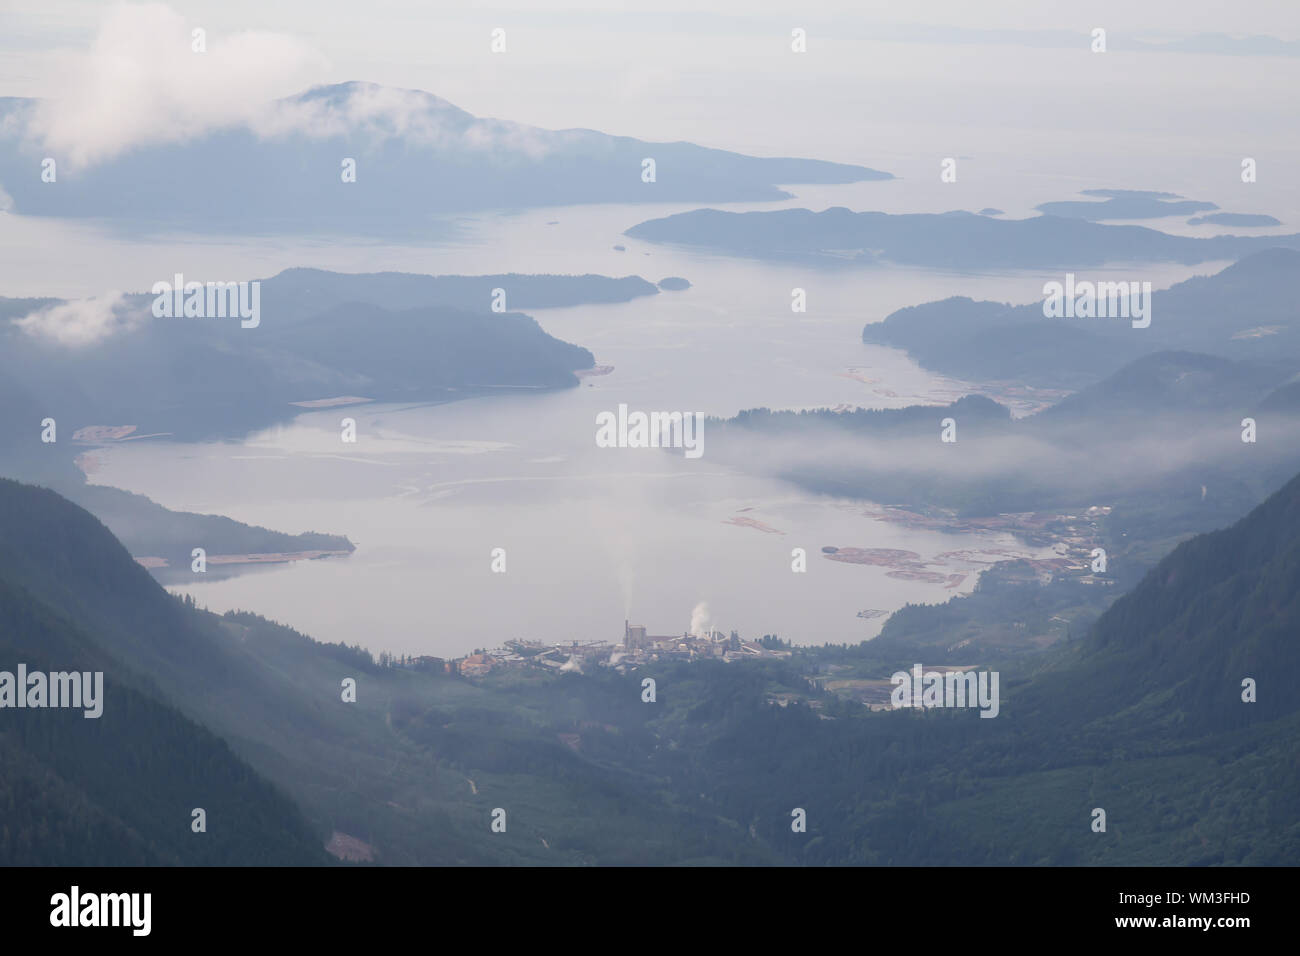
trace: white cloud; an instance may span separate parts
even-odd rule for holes
[[[37,108],[29,130],[51,153],[74,167],[106,160],[141,144],[182,142],[212,129],[245,124],[264,111],[271,98],[297,91],[321,75],[326,65],[322,57],[301,41],[283,34],[250,31],[220,37],[208,31],[205,53],[193,52],[191,31],[202,23],[191,23],[162,4],[116,4],[105,12],[96,38],[87,52],[60,54],[59,87]]]
[[[485,153],[501,150],[538,159],[557,146],[578,140],[580,132],[556,133],[509,121],[476,118],[448,102],[430,93],[354,81],[338,89],[275,102],[249,124],[263,138],[296,133],[318,138],[358,134],[371,144],[391,138],[437,150],[460,149]]]
[[[556,134],[517,123],[478,119],[429,93],[361,82],[303,97],[294,95],[323,81],[328,64],[308,43],[283,33],[245,32],[222,36],[208,30],[205,53],[193,52],[191,31],[203,24],[189,21],[162,4],[116,4],[105,13],[89,50],[59,53],[57,88],[35,108],[27,122],[27,134],[72,170],[108,160],[139,146],[186,142],[216,129],[247,127],[262,138],[298,134],[319,138],[361,133],[369,143],[395,138],[434,149],[521,153],[535,159],[581,134]]]
[[[114,291],[98,296],[51,305],[14,320],[14,324],[33,337],[69,347],[82,347],[100,342],[112,335],[133,329],[143,322],[145,316],[138,310],[128,311],[124,309],[124,294]]]

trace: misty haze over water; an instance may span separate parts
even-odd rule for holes
[[[892,266],[815,269],[689,253],[630,240],[620,230],[652,214],[637,206],[546,209],[470,223],[456,245],[398,247],[384,268],[465,274],[511,271],[686,277],[693,288],[616,304],[531,311],[549,334],[588,348],[611,373],[585,378],[580,388],[543,393],[527,390],[430,406],[358,406],[302,413],[295,422],[234,442],[191,444],[137,441],[97,449],[93,480],[147,495],[169,508],[218,514],[290,532],[316,530],[347,535],[359,548],[349,557],[282,565],[174,589],[217,611],[252,608],[325,641],[363,639],[395,653],[454,656],[508,637],[566,641],[618,638],[625,617],[645,623],[652,633],[681,633],[698,603],[707,603],[715,626],[753,638],[771,632],[798,643],[853,642],[877,634],[883,618],[858,618],[859,611],[946,600],[974,587],[983,560],[944,569],[968,575],[958,587],[885,577],[888,569],[825,561],[823,546],[901,549],[929,557],[951,551],[998,551],[1037,557],[1051,553],[1003,535],[945,534],[876,520],[874,506],[810,494],[783,481],[748,475],[710,459],[706,427],[703,458],[688,461],[680,451],[595,448],[595,416],[625,403],[632,409],[696,411],[721,418],[747,408],[893,407],[952,401],[970,388],[920,368],[901,351],[862,344],[861,325],[907,305],[953,295],[1033,301],[1043,284],[1039,274],[970,275]],[[298,263],[341,267],[307,242],[287,242],[265,269]],[[1145,266],[1159,288],[1222,266]],[[338,421],[347,414],[358,421],[358,444],[339,446]],[[491,548],[506,547],[511,573],[490,574]],[[790,313],[790,288],[809,288],[809,312]],[[790,549],[809,552],[809,574],[789,574]],[[725,523],[736,517],[755,519],[774,531]]]

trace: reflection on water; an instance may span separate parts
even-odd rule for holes
[[[893,610],[907,602],[940,601],[973,588],[979,564],[939,558],[924,581],[888,577],[889,568],[825,560],[822,547],[887,548],[916,552],[923,563],[945,552],[993,550],[1040,554],[1005,535],[946,534],[877,521],[864,504],[813,496],[780,482],[743,474],[710,460],[707,429],[701,459],[655,449],[597,449],[595,415],[619,407],[728,416],[748,407],[896,406],[950,400],[968,389],[917,367],[902,353],[860,343],[861,327],[903,306],[955,294],[1029,302],[1041,295],[1042,275],[975,276],[902,269],[816,269],[737,261],[648,246],[619,237],[620,230],[649,214],[644,207],[551,210],[478,222],[465,243],[451,248],[402,247],[381,267],[362,249],[354,266],[340,265],[337,250],[304,245],[276,251],[276,267],[401,268],[435,273],[548,272],[686,276],[693,287],[624,304],[548,310],[535,314],[548,333],[591,349],[598,364],[614,368],[569,390],[495,395],[439,405],[366,405],[306,411],[294,423],[230,443],[185,445],[143,441],[104,448],[95,480],[148,495],[168,507],[219,514],[281,530],[343,533],[358,546],[354,554],[178,588],[215,610],[251,609],[321,638],[403,653],[457,654],[519,636],[548,640],[619,638],[626,616],[661,634],[685,629],[698,602],[708,602],[715,626],[751,637],[772,633],[803,643],[855,641],[878,632],[882,619],[863,610]],[[1148,270],[1157,288],[1193,273],[1183,266]],[[345,414],[358,420],[358,443],[341,443],[339,421]],[[793,548],[807,550],[808,572],[791,572]],[[806,289],[807,313],[790,311],[794,288]],[[491,553],[505,548],[506,572],[492,573]]]

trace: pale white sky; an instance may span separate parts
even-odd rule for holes
[[[1265,172],[1248,210],[1300,216],[1300,192],[1293,180],[1300,161],[1300,4],[1294,0],[1090,0],[1084,4],[1033,0],[865,2],[861,0],[674,0],[676,11],[649,0],[559,0],[553,3],[452,3],[423,0],[200,0],[114,13],[119,4],[79,0],[8,0],[0,19],[0,95],[96,98],[68,116],[67,129],[120,127],[124,138],[145,133],[151,115],[195,127],[230,121],[255,104],[320,83],[357,79],[433,92],[474,113],[553,128],[584,127],[651,140],[684,140],[761,155],[795,155],[858,163],[930,179],[937,156],[971,156],[1003,177],[1031,177],[1047,171],[1094,185],[1168,189],[1221,200],[1243,155],[1256,156]],[[176,42],[195,26],[208,30],[207,76],[194,76]],[[1210,52],[1165,52],[1142,43],[1178,42],[1208,34]],[[1252,35],[1284,40],[1277,55],[1260,55]],[[790,30],[808,30],[808,53],[790,53]],[[1108,53],[1089,52],[1092,28],[1107,29]],[[490,31],[506,29],[507,53],[490,53]],[[170,22],[175,31],[136,28]]]
[[[1296,115],[1300,57],[1211,55],[1124,50],[1135,39],[1176,39],[1206,33],[1300,39],[1300,3],[1293,1],[1225,3],[1220,0],[1090,0],[1087,4],[1016,0],[881,3],[858,0],[694,0],[677,11],[647,0],[561,0],[528,4],[415,0],[202,0],[166,4],[189,25],[205,27],[213,50],[229,35],[252,30],[286,34],[319,55],[312,69],[278,83],[270,70],[265,96],[292,94],[303,84],[359,79],[432,91],[474,113],[553,127],[584,126],[651,139],[689,139],[756,152],[784,151],[798,127],[815,122],[831,158],[853,159],[861,125],[884,121],[899,129],[919,117],[926,127],[1017,125],[1033,129],[1078,129],[1079,120],[1171,135],[1206,122],[1223,133],[1263,126],[1268,112],[1286,106]],[[68,69],[66,53],[88,50],[111,3],[82,0],[7,0],[0,21],[0,95],[41,96],[59,88]],[[1105,27],[1111,49],[1104,58],[1084,56],[1090,29]],[[809,53],[792,56],[788,34],[797,25],[809,31]],[[507,30],[508,53],[489,53],[489,31],[496,26]]]

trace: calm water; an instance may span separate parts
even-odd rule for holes
[[[75,296],[142,290],[175,273],[221,279],[265,277],[297,265],[352,272],[632,274],[687,277],[694,288],[622,305],[535,312],[549,333],[589,348],[613,373],[559,394],[515,393],[433,407],[374,407],[303,414],[291,425],[227,444],[182,445],[137,441],[104,449],[96,479],[148,495],[169,507],[222,514],[287,531],[344,532],[359,546],[348,559],[304,563],[184,588],[212,608],[248,607],[318,636],[405,653],[453,654],[519,635],[552,639],[619,637],[624,616],[660,632],[684,629],[696,604],[708,602],[715,625],[750,635],[774,632],[799,641],[854,640],[877,631],[856,612],[952,596],[941,586],[887,578],[886,569],[839,564],[819,557],[823,545],[903,548],[927,558],[944,551],[1014,548],[1009,540],[908,530],[873,519],[866,505],[813,497],[780,483],[735,473],[705,456],[695,461],[655,451],[595,449],[594,414],[618,407],[730,415],[746,407],[892,406],[949,400],[967,389],[921,370],[900,353],[861,344],[860,328],[898,308],[951,295],[1029,303],[1041,297],[1044,274],[962,275],[903,269],[811,270],[735,261],[636,243],[620,234],[643,220],[695,205],[563,208],[456,220],[456,242],[412,244],[318,238],[121,235],[94,223],[34,220],[0,212],[0,294]],[[677,22],[655,41],[653,69],[603,34],[582,40],[567,21],[555,50],[583,49],[585,67],[571,60],[495,87],[464,62],[456,33],[441,33],[447,56],[429,57],[424,34],[376,76],[367,51],[356,75],[430,89],[476,112],[562,127],[581,125],[665,140],[682,139],[764,155],[799,155],[862,163],[897,174],[897,181],[792,189],[798,196],[782,204],[734,204],[733,209],[838,206],[895,213],[998,208],[1019,219],[1038,205],[1096,187],[1170,190],[1238,212],[1271,213],[1284,221],[1274,230],[1227,230],[1169,218],[1142,223],[1180,234],[1293,232],[1300,217],[1296,127],[1269,121],[1276,109],[1259,90],[1293,88],[1294,59],[1108,54],[1104,61],[1059,50],[880,44],[872,34],[823,29],[816,56],[771,61],[733,37],[728,48],[707,17],[686,37]],[[1218,266],[1140,268],[1157,289]],[[359,444],[341,444],[337,422],[346,413],[360,422]],[[1259,157],[1259,182],[1240,183],[1241,156]],[[939,159],[958,156],[958,183],[939,182]],[[809,573],[789,571],[792,547],[809,549]],[[809,312],[789,312],[793,287],[807,289]],[[490,550],[506,548],[507,573],[490,573]],[[21,63],[9,76],[19,94],[34,71]],[[773,532],[725,523],[738,515],[759,521]],[[662,62],[695,64],[674,75]]]
[[[905,305],[956,294],[1030,302],[1041,294],[1042,275],[976,276],[901,269],[813,270],[729,260],[635,243],[618,235],[647,214],[645,207],[553,210],[474,221],[454,248],[396,247],[381,267],[362,249],[351,264],[340,263],[338,250],[303,243],[278,250],[261,274],[292,264],[470,273],[522,271],[686,276],[694,287],[620,305],[536,311],[547,332],[589,348],[613,372],[566,391],[518,392],[435,406],[374,405],[305,413],[291,424],[227,443],[187,444],[135,442],[104,449],[96,480],[143,493],[172,508],[217,513],[286,531],[345,533],[359,548],[347,559],[308,562],[180,588],[214,610],[251,609],[316,636],[402,653],[459,654],[516,636],[555,640],[620,638],[625,616],[657,633],[681,632],[704,601],[715,625],[750,637],[772,632],[798,642],[853,641],[877,634],[881,621],[858,618],[858,611],[944,600],[974,587],[974,572],[957,588],[887,577],[886,569],[823,560],[821,546],[899,548],[930,558],[944,551],[993,549],[1037,554],[1006,536],[951,535],[904,528],[875,519],[871,505],[809,495],[781,482],[745,475],[710,460],[707,430],[702,459],[654,450],[595,448],[595,415],[625,402],[634,409],[732,414],[747,407],[896,406],[950,400],[966,388],[920,369],[900,352],[861,344],[861,326]],[[1192,269],[1144,269],[1160,287],[1192,273]],[[357,418],[357,444],[340,443],[339,419]],[[790,313],[790,289],[807,288],[809,312]],[[808,550],[808,573],[791,572],[791,548]],[[506,551],[506,573],[491,572],[492,549]],[[959,563],[935,569],[955,574],[985,565]],[[773,530],[729,523],[740,516]]]

